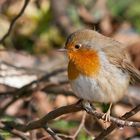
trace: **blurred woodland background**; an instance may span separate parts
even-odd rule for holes
[[[0,0],[0,140],[50,140],[54,139],[58,140],[62,139],[91,140],[100,134],[103,130],[105,125],[103,121],[96,118],[81,111],[76,113],[67,114],[48,122],[47,128],[43,129],[39,126],[34,130],[24,133],[20,130],[22,127],[15,124],[26,124],[31,121],[39,119],[51,111],[62,106],[73,104],[79,100],[74,96],[68,83],[66,70],[67,64],[67,60],[64,54],[57,52],[56,50],[63,47],[67,36],[74,31],[83,28],[90,28],[108,36],[112,37],[128,46],[129,52],[136,67],[140,70],[140,0]],[[130,87],[125,98],[114,106],[112,110],[112,116],[119,117],[129,111],[140,103],[140,84],[135,85]],[[134,127],[119,127],[104,139],[111,140],[140,140],[140,128]],[[134,121],[140,122],[140,112],[130,118]],[[97,107],[99,111],[106,110],[106,105],[99,104]]]

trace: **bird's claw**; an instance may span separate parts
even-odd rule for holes
[[[110,117],[111,112],[112,102],[109,106],[109,108],[105,114],[104,112],[104,116],[103,114],[102,119],[104,119],[105,122],[110,122],[110,119],[111,115]]]
[[[102,117],[102,119],[106,122],[110,122],[110,110],[109,110],[105,113],[104,114]]]

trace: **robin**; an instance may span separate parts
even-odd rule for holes
[[[140,81],[140,74],[138,70],[134,67],[127,52],[125,45],[111,38],[106,37],[95,31],[87,29],[83,29],[75,32],[70,35],[67,39],[65,46],[66,47],[62,50],[66,52],[69,59],[68,68],[68,78],[70,82],[72,88],[76,96],[83,100],[83,104],[95,102],[106,103],[111,104],[108,110],[104,116],[106,121],[109,121],[110,117],[110,113],[111,105],[116,102],[123,98],[129,85],[132,80]]]

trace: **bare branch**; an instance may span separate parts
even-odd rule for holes
[[[75,140],[78,135],[80,132],[85,123],[86,113],[87,112],[84,112],[82,118],[81,122],[78,128],[74,134],[75,135],[70,136],[72,135],[70,135],[59,134],[57,135],[65,138],[69,138],[73,140]]]
[[[107,128],[107,129],[102,131],[99,135],[100,136],[97,136],[95,140],[99,140],[103,139],[108,135],[116,128],[118,127],[118,125],[114,123]],[[129,118],[134,115],[138,112],[140,111],[140,105],[137,106],[129,112],[126,113],[120,118],[124,120]],[[132,122],[129,124],[133,124],[134,123],[135,125],[136,122]],[[138,123],[140,123],[139,121]]]
[[[26,132],[32,130],[39,128],[43,128],[46,124],[48,122],[62,115],[70,113],[75,112],[81,111],[82,109],[81,105],[78,104],[80,103],[75,103],[75,104],[64,106],[57,109],[53,111],[52,111],[46,115],[42,118],[38,120],[31,122],[26,125],[21,124],[14,122],[2,122],[9,127],[11,127],[20,131]]]
[[[77,130],[73,136],[73,139],[75,139],[81,130],[85,123],[86,115],[86,113],[84,112],[81,122]]]
[[[6,38],[8,37],[11,32],[16,21],[21,17],[25,10],[30,0],[25,0],[24,3],[24,4],[21,10],[17,15],[18,16],[15,16],[11,22],[8,30],[4,36],[0,39],[0,43],[3,43]]]
[[[136,122],[124,120],[125,119],[126,119],[132,116],[133,115],[135,115],[140,109],[140,105],[139,105],[135,108],[138,108],[136,112],[133,111],[133,110],[127,113],[123,116],[122,115],[121,119],[116,118],[111,116],[110,119],[110,121],[116,124],[121,127],[127,126],[132,127],[140,127],[140,122]],[[101,119],[105,121],[105,118],[103,118],[104,113],[97,112],[96,110],[93,110],[93,108],[88,108],[88,111],[86,107],[87,114],[88,113],[98,118],[99,119]]]
[[[13,122],[2,122],[8,125],[10,127],[12,127],[20,131],[26,132],[31,130],[44,127],[44,125],[45,125],[50,121],[62,115],[70,113],[77,112],[83,110],[84,110],[82,105],[80,101],[79,102],[74,104],[61,107],[47,114],[47,115],[40,119],[36,121],[30,122],[29,124],[25,125]],[[140,122],[127,121],[119,119],[114,117],[110,117],[110,121],[114,123],[118,126],[123,126],[136,127],[140,127]],[[93,108],[91,108],[87,110],[87,114],[88,113],[98,118],[99,119],[105,120],[101,117],[105,114],[92,109]],[[129,112],[122,116],[123,119],[126,119],[132,116],[137,113],[140,109],[140,105],[138,106]]]
[[[24,70],[25,72],[24,73],[28,75],[31,74],[45,74],[46,72],[46,71],[38,69],[30,68],[20,66],[20,67],[9,63],[4,61],[0,61],[0,65],[2,65],[2,64],[6,66],[6,67],[10,67],[14,69],[20,70]]]
[[[10,127],[4,126],[1,122],[0,124],[0,128],[1,130],[6,131],[12,134],[13,135],[18,137],[22,139],[23,140],[28,140],[30,139],[26,136],[25,135],[23,132],[13,129],[9,128]]]
[[[13,95],[13,99],[6,104],[0,111],[0,115],[1,115],[5,112],[8,107],[19,99],[24,96],[25,97],[31,95],[36,88],[38,88],[39,91],[39,87],[44,83],[45,80],[45,83],[50,80],[48,79],[52,76],[57,75],[57,74],[65,71],[65,70],[63,67],[62,69],[58,69],[54,71],[53,71],[50,73],[48,73],[39,79],[31,82],[32,83],[30,83],[15,91],[14,91]]]
[[[53,130],[47,126],[44,127],[44,128],[54,139],[55,140],[63,140],[54,132],[53,131]]]

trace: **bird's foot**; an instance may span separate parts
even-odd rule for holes
[[[104,116],[103,114],[102,119],[104,119],[105,122],[110,122],[110,116],[111,112],[112,102],[109,107],[109,108],[105,114],[104,112]]]
[[[103,120],[104,118],[104,122],[110,122],[110,110],[109,110],[105,113],[104,114],[102,117]]]

